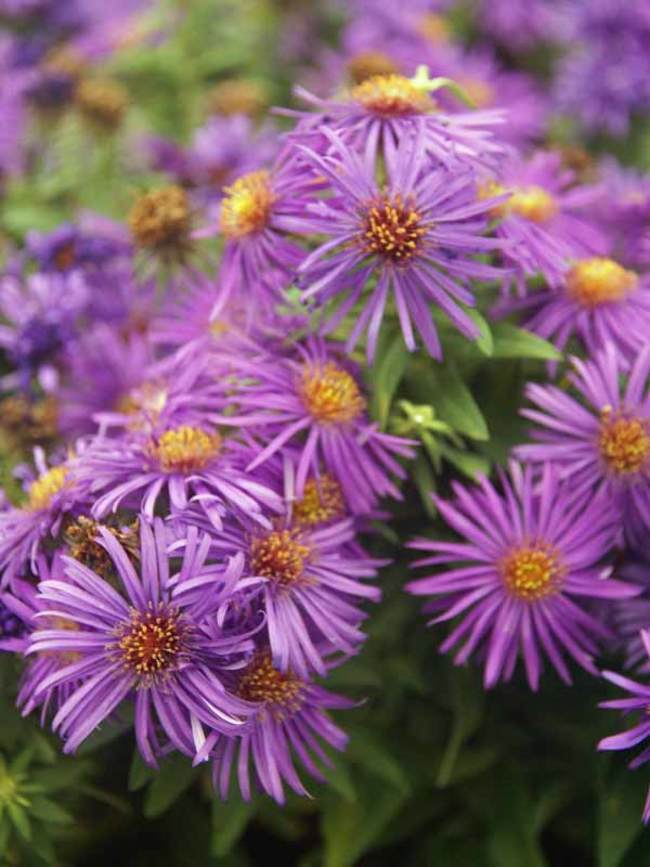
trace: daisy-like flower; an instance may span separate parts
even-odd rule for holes
[[[273,355],[260,362],[248,362],[245,358],[237,359],[237,374],[252,379],[252,385],[242,383],[233,395],[233,402],[239,409],[235,415],[224,414],[219,420],[220,425],[242,426],[259,435],[266,443],[250,463],[247,470],[255,469],[288,445],[295,445],[299,451],[296,466],[295,495],[302,498],[308,476],[319,478],[323,468],[341,485],[347,503],[354,514],[370,512],[378,499],[386,495],[400,499],[400,492],[390,477],[404,478],[405,472],[395,457],[412,458],[414,442],[379,432],[376,424],[370,422],[366,412],[366,401],[351,365],[342,358],[335,346],[317,338],[309,338],[306,342],[296,344],[290,356]]]
[[[495,110],[473,111],[452,114],[441,111],[430,91],[432,86],[424,69],[412,79],[399,74],[374,75],[355,86],[340,98],[320,99],[299,86],[294,93],[316,109],[318,113],[285,112],[302,118],[292,135],[299,140],[309,140],[327,128],[340,135],[345,142],[362,150],[373,160],[379,153],[393,152],[400,141],[419,139],[421,149],[449,167],[461,162],[465,167],[483,165],[494,166],[504,154],[504,147],[494,134],[505,120],[503,113]]]
[[[268,526],[268,519],[263,516],[262,505],[278,513],[283,506],[280,497],[244,468],[252,453],[232,438],[224,439],[211,425],[158,426],[151,434],[138,434],[112,439],[98,437],[76,467],[76,475],[87,484],[90,494],[95,496],[93,516],[100,518],[127,504],[153,518],[158,501],[166,493],[172,512],[183,512],[192,501],[199,505],[214,527],[220,528],[227,506]]]
[[[572,486],[578,494],[602,493],[618,505],[622,518],[625,510],[632,508],[650,530],[650,355],[650,349],[647,345],[630,368],[625,388],[621,387],[621,362],[614,345],[608,344],[591,362],[573,358],[574,373],[568,377],[577,394],[577,399],[555,385],[530,383],[525,392],[536,408],[522,410],[522,414],[538,426],[531,431],[535,444],[518,447],[517,454],[522,460],[543,463],[549,461],[559,466],[563,478],[570,480]]]
[[[617,635],[621,638],[625,655],[626,667],[644,674],[650,673],[650,661],[642,639],[642,630],[650,628],[650,563],[647,556],[637,550],[628,550],[622,565],[617,568],[617,575],[627,581],[637,584],[642,590],[641,595],[632,599],[616,601],[613,607],[612,619]]]
[[[91,270],[102,268],[117,258],[126,256],[131,252],[127,237],[119,238],[115,232],[105,234],[84,232],[81,227],[71,224],[64,224],[49,233],[29,232],[26,238],[26,253],[37,262],[39,270],[47,272],[66,272],[76,269]]]
[[[376,183],[373,165],[343,144],[337,136],[328,135],[335,154],[324,156],[305,148],[306,157],[329,182],[331,197],[309,205],[306,221],[310,229],[327,240],[307,257],[299,269],[304,298],[324,303],[342,297],[339,309],[329,324],[331,329],[360,302],[361,309],[345,346],[349,352],[366,330],[368,360],[374,357],[379,331],[389,297],[393,297],[407,348],[416,349],[416,330],[431,356],[442,358],[442,349],[429,308],[433,302],[469,340],[479,337],[478,327],[462,306],[475,304],[469,281],[502,278],[502,271],[476,260],[476,254],[492,252],[502,244],[486,236],[487,215],[495,202],[477,201],[474,177],[466,171],[451,174],[443,168],[433,169],[417,143],[405,141],[396,149],[388,148],[386,163],[388,178],[385,188]],[[371,290],[366,289],[371,278],[377,278]]]
[[[65,581],[46,579],[39,583],[40,626],[31,633],[27,655],[72,654],[75,659],[33,685],[36,698],[55,687],[76,684],[53,718],[52,727],[64,740],[64,753],[74,752],[88,736],[130,698],[135,702],[135,735],[142,758],[152,766],[165,745],[160,742],[161,732],[174,748],[190,756],[196,756],[212,733],[233,734],[241,729],[250,710],[248,704],[224,689],[223,674],[244,664],[252,646],[249,637],[221,632],[216,625],[219,611],[235,589],[236,568],[215,569],[206,562],[210,542],[190,527],[178,572],[167,551],[167,534],[160,520],[151,529],[144,517],[140,522],[139,575],[124,548],[106,528],[99,528],[100,538],[113,563],[119,589],[74,559],[64,558]],[[202,583],[204,590],[199,602],[188,601],[186,589]]]
[[[233,688],[239,697],[253,704],[256,710],[241,737],[217,740],[213,770],[214,787],[224,800],[228,797],[234,767],[239,789],[245,800],[251,799],[250,765],[253,766],[255,780],[263,790],[281,804],[285,801],[283,786],[287,785],[299,795],[308,794],[295,769],[295,757],[313,778],[323,782],[323,775],[314,759],[327,766],[331,764],[320,742],[339,750],[345,749],[347,737],[328,715],[329,709],[349,709],[354,703],[298,676],[293,671],[281,671],[274,666],[269,652],[262,647],[256,653],[247,667],[241,670]]]
[[[0,567],[2,578],[0,583],[4,586],[29,567],[34,571],[37,558],[47,540],[58,535],[64,518],[83,506],[87,500],[84,486],[71,473],[74,457],[69,456],[60,462],[48,466],[43,450],[37,446],[34,450],[35,474],[28,467],[23,471],[26,502],[19,507],[8,507],[0,512]]]
[[[642,744],[650,735],[650,685],[640,683],[610,671],[603,671],[603,677],[629,694],[628,697],[601,702],[600,707],[619,710],[625,714],[638,713],[639,717],[637,724],[623,732],[603,739],[598,745],[598,750],[627,750]],[[630,768],[635,769],[650,761],[650,746],[645,746],[630,764]],[[640,632],[646,661],[650,655],[650,630],[645,629]],[[646,824],[650,822],[650,787],[643,811],[643,820]]]
[[[460,542],[416,540],[409,546],[431,553],[414,565],[437,567],[435,573],[406,585],[413,594],[433,597],[434,624],[460,618],[441,646],[443,653],[457,646],[455,664],[462,664],[479,650],[484,658],[484,682],[487,689],[512,676],[518,659],[522,657],[530,687],[537,690],[545,654],[564,682],[572,680],[563,656],[567,655],[586,670],[597,673],[593,660],[598,640],[612,636],[608,629],[584,608],[580,599],[619,599],[638,595],[640,588],[611,578],[601,562],[613,547],[616,534],[616,513],[604,498],[574,497],[569,484],[559,482],[553,467],[546,465],[538,481],[531,469],[512,464],[509,478],[502,474],[502,494],[485,478],[473,490],[454,483],[455,503],[450,503],[434,498],[443,518],[464,540]]]
[[[285,148],[271,168],[254,171],[240,176],[224,188],[219,210],[217,230],[225,241],[219,276],[221,289],[226,298],[245,298],[249,304],[252,291],[258,303],[269,309],[282,298],[282,291],[291,284],[297,267],[304,257],[304,251],[290,237],[304,211],[305,196],[315,188],[317,182],[313,174],[305,167],[299,164]],[[208,228],[202,234],[213,234],[214,229]]]
[[[496,316],[518,311],[524,313],[523,327],[552,342],[562,351],[574,336],[591,355],[598,353],[606,343],[612,343],[622,359],[631,360],[646,346],[650,325],[650,276],[623,267],[617,260],[605,257],[580,258],[571,263],[557,289],[545,288],[522,299],[503,300],[495,309]]]
[[[387,561],[369,557],[351,546],[355,538],[354,522],[345,519],[325,526],[308,526],[303,523],[276,522],[270,531],[256,526],[229,523],[213,541],[211,549],[221,556],[243,556],[247,587],[261,603],[273,664],[285,671],[292,670],[303,677],[314,671],[322,675],[326,673],[326,658],[335,653],[354,654],[366,637],[359,627],[367,615],[358,606],[364,600],[378,601],[381,591],[369,581]]]
[[[515,282],[520,295],[525,294],[525,279],[541,273],[550,286],[558,287],[568,267],[568,260],[604,252],[607,242],[599,229],[584,217],[585,210],[596,197],[592,190],[573,186],[574,174],[563,167],[560,153],[537,151],[527,162],[516,156],[500,167],[499,174],[482,182],[479,188],[479,197],[492,197],[506,193],[510,196],[492,208],[491,215],[498,221],[495,231],[497,236],[507,242],[504,259],[515,271]]]

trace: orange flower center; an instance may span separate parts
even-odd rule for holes
[[[624,268],[612,259],[598,257],[577,262],[571,269],[567,277],[567,288],[569,296],[585,308],[593,308],[605,303],[623,300],[637,286],[638,278],[634,272]]]
[[[240,238],[262,230],[267,226],[275,197],[271,189],[269,172],[263,170],[246,174],[236,180],[231,186],[224,188],[225,197],[221,203],[220,226],[221,232],[228,238]]]
[[[648,421],[636,418],[612,417],[611,409],[606,406],[601,413],[601,427],[598,441],[600,452],[609,468],[618,475],[628,475],[639,473],[647,464],[650,453],[650,426]]]
[[[305,485],[302,499],[294,503],[293,514],[296,523],[308,526],[318,525],[344,516],[345,512],[345,505],[340,484],[328,474],[318,478],[310,478]]]
[[[304,365],[298,389],[304,405],[315,421],[325,424],[338,424],[354,421],[363,413],[366,403],[355,380],[347,371],[330,361],[321,366]]]
[[[266,651],[257,653],[240,678],[237,690],[237,694],[242,698],[249,701],[267,704],[275,706],[274,710],[282,716],[287,712],[292,713],[297,711],[300,707],[303,682],[291,672],[282,672],[273,667],[270,653]]]
[[[183,246],[188,240],[190,225],[190,212],[187,194],[180,186],[172,185],[143,195],[136,200],[128,216],[128,221],[134,240],[138,246],[148,248]]]
[[[561,585],[564,573],[557,554],[546,545],[535,545],[522,547],[514,550],[505,557],[499,565],[499,570],[506,589],[514,596],[525,601],[534,601],[556,593]]]
[[[419,213],[413,204],[405,203],[398,194],[392,200],[385,196],[370,205],[362,218],[360,241],[362,247],[369,253],[380,255],[396,264],[405,263],[417,252],[427,228],[423,224]]]
[[[384,74],[372,76],[351,89],[351,99],[369,112],[386,118],[428,113],[434,109],[435,105],[429,96],[404,76],[397,74]]]
[[[163,471],[169,473],[175,472],[182,473],[187,473],[203,469],[219,454],[222,442],[221,437],[215,433],[209,434],[198,428],[187,426],[181,426],[164,432],[158,439],[151,442],[148,447],[148,454],[156,460]]]
[[[251,543],[250,557],[252,570],[255,575],[268,578],[282,586],[288,587],[302,581],[304,577],[305,566],[310,553],[310,548],[302,542],[300,534],[295,530],[274,530],[266,535],[254,538]]]
[[[169,670],[176,662],[182,647],[185,630],[177,611],[161,606],[157,609],[145,612],[140,612],[133,610],[130,623],[122,629],[117,645],[117,649],[125,667],[129,668],[136,674],[149,678]]]

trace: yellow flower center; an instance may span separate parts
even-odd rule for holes
[[[157,609],[144,612],[133,610],[130,623],[122,628],[117,643],[117,651],[125,667],[146,679],[164,672],[174,665],[182,648],[185,630],[177,611],[161,606]]]
[[[68,472],[68,468],[64,466],[60,465],[51,468],[31,483],[28,489],[28,505],[30,510],[35,511],[49,508],[55,495],[59,493],[65,486]]]
[[[268,578],[282,586],[288,587],[303,580],[306,562],[310,554],[310,548],[302,543],[300,534],[295,530],[274,530],[266,535],[254,538],[251,543],[250,557],[252,571],[255,575]]]
[[[386,55],[381,52],[371,51],[367,51],[355,56],[347,64],[348,75],[354,83],[358,85],[375,76],[396,74],[397,68],[393,61]]]
[[[258,652],[251,662],[241,675],[237,690],[238,696],[248,701],[267,704],[275,706],[274,710],[280,713],[280,717],[284,715],[282,711],[292,713],[297,711],[300,707],[303,682],[290,671],[282,672],[273,667],[270,652]]]
[[[293,509],[293,516],[296,523],[300,525],[311,526],[320,524],[343,517],[345,513],[345,505],[340,484],[328,474],[318,478],[310,478],[305,485],[302,499],[295,503]]]
[[[245,174],[239,178],[230,186],[224,188],[225,197],[221,203],[220,226],[221,232],[228,238],[240,238],[255,232],[259,232],[267,226],[275,198],[270,185],[270,177],[267,171],[262,170]]]
[[[107,79],[88,79],[80,82],[75,93],[75,102],[81,113],[89,122],[104,130],[114,130],[121,124],[129,102],[127,93],[123,86],[117,82]]]
[[[648,421],[636,418],[612,417],[611,407],[605,407],[601,413],[601,425],[598,442],[601,455],[610,469],[615,473],[621,475],[628,475],[638,473],[646,467],[650,453],[650,425]]]
[[[535,545],[515,549],[504,558],[499,565],[499,570],[506,589],[514,596],[525,601],[534,601],[551,595],[559,590],[564,574],[557,555],[552,549],[544,545]]]
[[[359,237],[360,244],[368,253],[380,255],[395,264],[406,263],[418,250],[426,231],[419,213],[412,203],[406,203],[398,193],[392,200],[384,196],[370,205],[361,220],[361,233]]]
[[[203,469],[219,454],[222,442],[221,437],[215,433],[209,434],[198,428],[184,425],[164,432],[158,439],[151,442],[148,447],[148,454],[157,461],[161,470],[167,473],[189,473]]]
[[[181,247],[187,244],[189,236],[190,222],[189,200],[185,191],[180,186],[172,185],[143,195],[136,200],[128,216],[128,223],[137,246],[148,248]]]
[[[491,208],[489,215],[494,218],[501,218],[511,214],[515,214],[532,222],[541,223],[546,222],[556,215],[558,208],[557,203],[551,194],[541,187],[535,185],[513,189],[509,198]],[[503,195],[506,191],[505,186],[494,180],[489,180],[480,184],[478,188],[478,200],[484,200]]]
[[[383,117],[397,117],[431,112],[436,106],[429,96],[404,76],[397,74],[374,75],[351,89],[351,98],[368,112]]]
[[[623,300],[637,286],[638,278],[634,272],[626,269],[613,260],[608,258],[595,257],[576,263],[571,269],[567,277],[567,290],[570,297],[586,308],[593,308],[605,303]]]
[[[211,113],[226,116],[241,114],[252,116],[256,116],[262,113],[267,105],[267,94],[264,88],[259,82],[242,79],[229,79],[216,84],[210,91],[208,95],[208,106]]]
[[[357,384],[352,375],[331,361],[322,366],[304,365],[299,388],[300,395],[306,409],[316,421],[325,424],[339,424],[353,421],[363,413],[366,404]]]

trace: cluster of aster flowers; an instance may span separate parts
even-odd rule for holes
[[[223,81],[206,102],[209,116],[185,147],[156,135],[142,141],[141,159],[168,179],[137,197],[122,223],[86,213],[48,233],[29,232],[9,255],[0,283],[3,434],[23,459],[0,510],[1,647],[25,660],[17,706],[53,728],[68,753],[131,709],[138,752],[153,767],[173,751],[211,766],[215,790],[224,798],[236,786],[246,799],[256,786],[281,803],[287,787],[306,794],[304,776],[322,780],[331,756],[347,739],[328,711],[352,707],[356,699],[327,691],[327,674],[363,649],[365,621],[381,593],[375,531],[401,497],[418,443],[381,426],[370,414],[374,374],[389,339],[431,367],[453,360],[453,345],[481,341],[489,317],[508,317],[557,348],[544,380],[529,383],[521,413],[531,423],[529,442],[518,445],[507,468],[432,498],[442,520],[408,546],[426,553],[414,565],[427,573],[406,583],[406,591],[426,598],[432,624],[451,624],[440,645],[461,664],[478,659],[488,688],[512,678],[520,665],[532,690],[538,690],[545,662],[568,684],[574,664],[599,677],[599,653],[622,648],[630,667],[649,670],[650,364],[649,180],[610,161],[586,161],[545,139],[553,99],[530,74],[504,68],[489,44],[467,50],[454,40],[443,2],[374,3],[351,3],[339,52],[323,51],[305,72],[293,106],[262,122],[263,93],[251,82]],[[17,117],[51,92],[48,74],[66,75],[78,108],[114,132],[123,109],[119,94],[56,51],[61,41],[96,60],[98,34],[71,4],[70,17],[51,26],[52,42],[0,101]],[[553,3],[537,0],[522,17],[523,4],[484,4],[479,27],[517,52],[538,40],[563,40]],[[52,3],[0,4],[0,12],[36,35]],[[609,672],[604,676],[634,695],[609,705],[648,712],[650,688]],[[16,174],[25,168],[14,140],[0,140],[0,172]],[[634,746],[650,734],[646,721],[602,748]],[[139,3],[117,4],[114,40],[138,10]],[[0,62],[17,70],[17,37]]]

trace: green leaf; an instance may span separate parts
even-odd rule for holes
[[[535,825],[535,808],[525,787],[523,775],[519,769],[505,767],[501,769],[499,774],[494,775],[494,779],[490,786],[490,798],[487,806],[491,815],[489,822],[488,847],[490,867],[548,867],[540,846]]]
[[[431,400],[439,416],[458,432],[476,440],[489,440],[489,432],[483,416],[472,394],[453,364],[449,364],[436,371],[436,380],[434,392],[431,396]]]
[[[128,783],[128,787],[129,791],[136,791],[143,787],[149,782],[154,779],[156,775],[156,771],[145,763],[141,757],[138,750],[134,750],[133,756],[129,772]]]
[[[494,341],[493,357],[498,358],[523,358],[553,361],[561,360],[563,356],[551,343],[530,332],[507,323],[502,322],[495,325],[492,330]]]
[[[350,739],[348,750],[350,757],[355,760],[370,773],[376,775],[392,786],[406,794],[410,789],[409,781],[402,767],[391,754],[389,747],[366,729],[353,730],[349,731]]]
[[[212,812],[211,854],[217,857],[223,857],[229,854],[244,832],[255,811],[255,807],[236,795],[225,801],[215,799]]]
[[[474,322],[479,329],[480,335],[474,342],[484,355],[489,356],[493,355],[494,349],[494,341],[491,329],[484,317],[474,308],[465,308],[465,312]]]
[[[405,345],[401,334],[397,334],[372,370],[372,385],[371,414],[379,421],[381,428],[385,427],[390,411],[393,398],[408,365],[410,354]]]
[[[14,826],[25,841],[29,842],[31,838],[31,826],[26,812],[19,806],[10,801],[7,804],[7,809],[11,820]]]
[[[144,814],[149,818],[153,818],[165,812],[192,783],[196,777],[199,769],[193,768],[189,760],[183,756],[175,755],[162,764],[159,772],[148,789],[144,804]]]
[[[69,813],[53,801],[44,797],[39,797],[32,800],[30,804],[30,814],[43,821],[63,824],[72,822],[73,818]]]
[[[473,479],[480,475],[489,475],[491,463],[487,457],[468,451],[464,451],[448,446],[441,442],[439,446],[442,455],[458,469],[470,478]]]
[[[641,821],[641,816],[647,781],[625,771],[617,776],[602,783],[598,805],[597,848],[598,867],[618,867],[629,849],[643,828]]]

